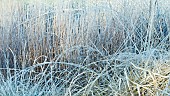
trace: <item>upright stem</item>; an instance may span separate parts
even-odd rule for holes
[[[147,35],[148,33],[147,37],[148,36],[147,40],[148,39],[147,41],[149,42],[145,42],[148,44],[147,49],[148,50],[152,47],[151,42],[151,38],[152,40],[151,35],[152,37],[152,33],[153,29],[152,31],[153,27],[154,16],[155,14],[154,15],[155,11],[155,7],[157,2],[157,0],[154,1],[154,4],[153,1],[154,0],[150,0],[150,4],[149,8],[150,6],[149,11],[149,24],[148,28],[149,26],[148,30]]]

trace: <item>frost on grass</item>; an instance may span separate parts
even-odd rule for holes
[[[129,2],[125,2],[117,6],[113,6],[117,3],[106,1],[100,1],[96,2],[92,1],[77,0],[49,2],[42,1],[30,2],[6,1],[2,0],[0,12],[4,14],[0,14],[0,64],[0,95],[5,96],[74,96],[87,96],[85,95],[95,96],[144,95],[148,95],[153,96],[158,95],[170,95],[170,81],[169,77],[170,67],[170,59],[169,48],[170,44],[169,35],[169,14],[168,9],[164,9],[161,1],[154,0],[138,10],[134,9],[136,6]]]

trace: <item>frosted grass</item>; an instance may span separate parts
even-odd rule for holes
[[[1,0],[0,3],[1,8],[0,23],[0,84],[0,95],[5,96],[84,96],[88,95],[93,96],[106,96],[147,95],[154,96],[165,95],[169,95],[169,83],[170,65],[169,42],[169,14],[168,7],[161,1],[153,0],[150,2],[147,0],[143,1],[121,0],[104,1],[100,0],[96,1],[86,0],[64,0],[53,2],[45,0],[27,1],[21,1]]]

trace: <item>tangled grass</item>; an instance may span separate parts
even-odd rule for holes
[[[149,4],[145,6],[141,4],[142,7],[136,9],[135,3],[125,2],[121,5],[117,7],[113,1],[100,1],[82,0],[58,1],[54,2],[48,1],[35,1],[37,2],[2,0],[0,2],[1,9],[0,22],[0,84],[0,96],[132,96],[148,96],[170,96],[170,55],[169,48],[170,44],[169,35],[169,12],[165,9],[164,9],[161,1],[151,0]]]

